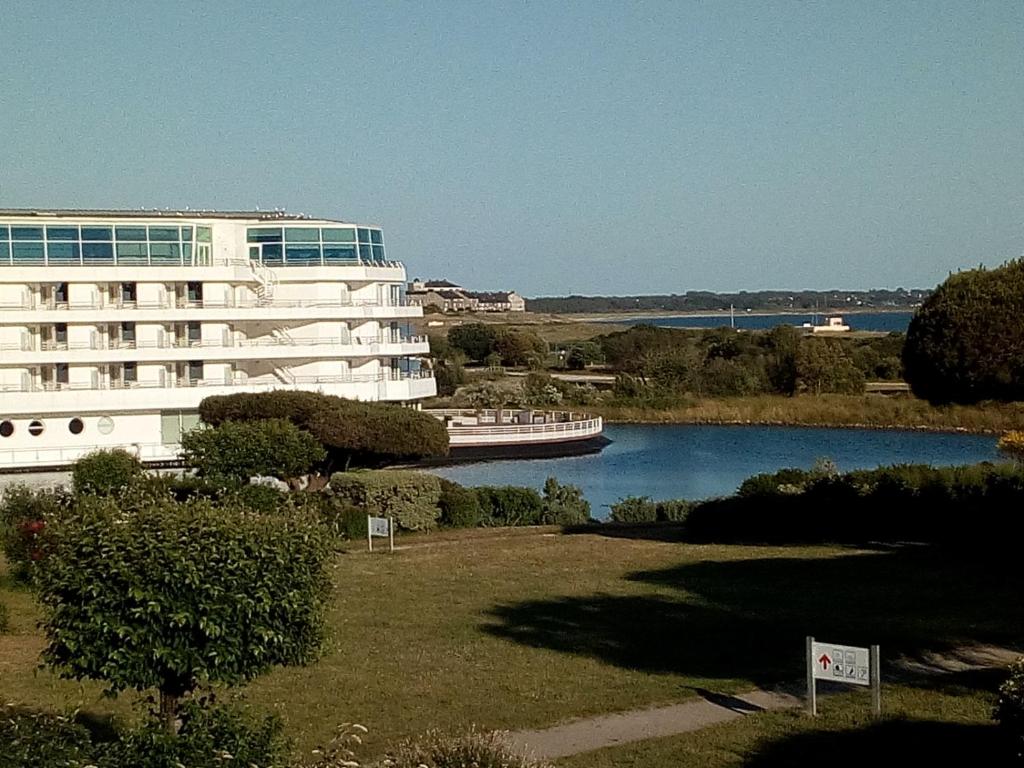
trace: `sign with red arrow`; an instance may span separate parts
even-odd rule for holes
[[[814,678],[856,685],[867,686],[871,685],[870,654],[869,648],[857,647],[814,641],[812,653]]]
[[[827,654],[823,654],[818,658],[818,663],[822,666],[823,670],[827,671],[829,666],[832,662],[831,658]]]

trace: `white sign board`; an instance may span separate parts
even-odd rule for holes
[[[815,641],[812,645],[811,659],[814,679],[864,686],[871,686],[870,649]]]
[[[394,552],[394,525],[393,518],[387,518],[367,516],[367,539],[369,552],[373,552],[372,537],[381,537],[389,539],[389,551]]]

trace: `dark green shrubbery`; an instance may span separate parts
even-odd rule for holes
[[[9,622],[8,609],[4,603],[0,602],[0,634],[7,632],[9,628]]]
[[[140,461],[135,456],[121,449],[96,451],[76,461],[72,467],[72,483],[75,494],[88,494],[100,496],[108,496],[117,495],[123,492],[145,476],[145,471]]]
[[[287,481],[307,474],[325,458],[325,451],[313,436],[284,419],[269,419],[260,421],[246,422],[227,421],[218,426],[191,430],[182,437],[182,457],[186,465],[195,471],[196,475],[216,483],[245,482],[253,476],[268,476]]]
[[[229,421],[244,422],[284,419],[312,435],[327,452],[329,462],[338,467],[359,466],[370,467],[447,455],[448,449],[448,434],[444,424],[431,415],[412,409],[384,403],[365,403],[313,392],[283,390],[261,393],[242,393],[204,398],[199,407],[200,416],[205,423],[215,427]]]
[[[543,524],[550,524],[567,526],[584,524],[590,520],[590,504],[583,496],[580,488],[573,485],[562,485],[553,477],[549,477],[546,481],[543,488],[543,501],[540,520]]]
[[[92,742],[89,732],[70,717],[49,713],[42,713],[8,705],[0,704],[0,768],[24,768],[28,766],[81,768],[99,763],[99,750]]]
[[[692,507],[692,503],[685,500],[674,500],[654,501],[648,496],[622,498],[611,506],[610,518],[613,522],[628,523],[681,522],[687,518],[689,512]]]
[[[480,502],[478,497],[474,490],[466,488],[454,482],[441,478],[441,492],[438,504],[440,511],[439,523],[445,527],[458,528],[476,527],[481,524],[482,516]]]
[[[63,491],[46,489],[34,491],[25,486],[17,485],[6,489],[0,502],[0,544],[15,578],[21,581],[27,580],[34,564],[41,559],[45,551],[46,527],[70,505],[71,497]]]
[[[738,495],[695,504],[687,520],[687,535],[697,540],[765,542],[828,542],[862,544],[874,541],[942,543],[994,546],[1016,540],[1024,531],[1024,469],[1005,465],[983,464],[940,468],[923,465],[903,465],[831,475],[793,470],[757,476],[744,483]]]
[[[539,493],[531,488],[512,486],[481,486],[473,489],[479,501],[482,515],[482,524],[486,526],[511,526],[536,525],[541,523],[545,504]]]
[[[341,504],[359,508],[364,516],[368,514],[381,517],[393,517],[398,527],[408,531],[430,530],[436,526],[440,513],[439,504],[441,493],[441,484],[437,477],[426,473],[403,470],[365,470],[333,474],[330,484],[330,492]]]
[[[1008,679],[999,687],[999,696],[994,714],[995,719],[1011,744],[1013,752],[1018,762],[1024,762],[1024,657],[1018,659],[1010,666]]]

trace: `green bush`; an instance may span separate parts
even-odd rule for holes
[[[624,498],[611,505],[610,519],[614,522],[625,523],[640,523],[655,522],[657,518],[657,508],[655,502],[648,496],[633,497]]]
[[[198,408],[204,422],[215,427],[229,421],[246,422],[283,418],[314,436],[328,453],[328,462],[338,466],[379,466],[395,462],[448,455],[448,435],[445,426],[433,416],[414,409],[383,403],[364,403],[313,392],[291,391],[274,391],[262,393],[243,393],[205,398]]]
[[[0,543],[14,577],[21,582],[27,580],[35,563],[41,560],[45,552],[46,526],[71,504],[71,498],[62,490],[33,490],[22,484],[7,488],[0,503]]]
[[[76,461],[72,467],[72,483],[75,494],[87,494],[99,496],[108,496],[120,494],[146,475],[140,460],[125,450],[117,449],[96,451]]]
[[[549,477],[546,481],[543,488],[543,500],[541,516],[541,523],[567,526],[587,523],[590,519],[591,504],[584,498],[580,488],[573,485],[562,485],[553,477]]]
[[[280,766],[288,756],[289,745],[284,736],[281,720],[273,715],[257,715],[238,707],[222,706],[199,700],[188,700],[180,709],[182,725],[177,735],[168,733],[157,720],[149,720],[140,727],[123,732],[118,740],[107,747],[107,762],[101,768],[178,768],[223,768],[227,765],[248,766]]]
[[[462,734],[452,735],[437,731],[431,731],[417,739],[404,742],[388,754],[381,766],[394,768],[549,768],[549,764],[523,756],[522,752],[516,749],[500,734],[474,730]]]
[[[456,528],[466,528],[480,525],[482,517],[479,499],[474,491],[449,480],[440,478],[441,490],[438,504],[440,511],[439,521],[442,526]]]
[[[678,499],[680,500],[668,500],[656,502],[656,520],[664,522],[682,522],[686,520],[693,505],[689,501]]]
[[[319,518],[335,536],[349,540],[361,540],[367,537],[367,510],[355,506],[346,499],[336,496],[329,486],[321,492],[311,495],[315,499]]]
[[[333,474],[330,484],[331,492],[342,504],[348,504],[363,510],[365,514],[382,517],[393,517],[399,528],[412,531],[429,530],[436,526],[440,514],[439,505],[441,486],[438,477],[426,473],[404,470],[360,470]]]
[[[224,422],[217,426],[191,430],[182,437],[182,460],[201,478],[207,478],[214,482],[245,481],[254,476],[269,476],[284,480],[293,479],[308,473],[326,457],[325,451],[314,437],[285,419],[269,419],[264,421]]]
[[[490,526],[509,526],[536,525],[541,523],[544,506],[542,497],[534,489],[514,486],[481,486],[473,489],[478,498],[482,515],[482,524]]]
[[[1020,657],[1010,665],[1008,679],[999,687],[999,694],[994,714],[994,718],[1012,745],[1013,752],[1018,762],[1024,762],[1024,657]]]
[[[0,704],[0,768],[24,768],[28,766],[82,768],[99,763],[98,750],[92,742],[89,732],[70,717],[49,713],[36,712],[13,706]]]

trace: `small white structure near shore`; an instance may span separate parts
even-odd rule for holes
[[[826,333],[824,334],[848,332],[852,329],[850,326],[844,323],[842,316],[836,315],[826,317],[824,324],[803,323],[802,329],[813,334]]]

